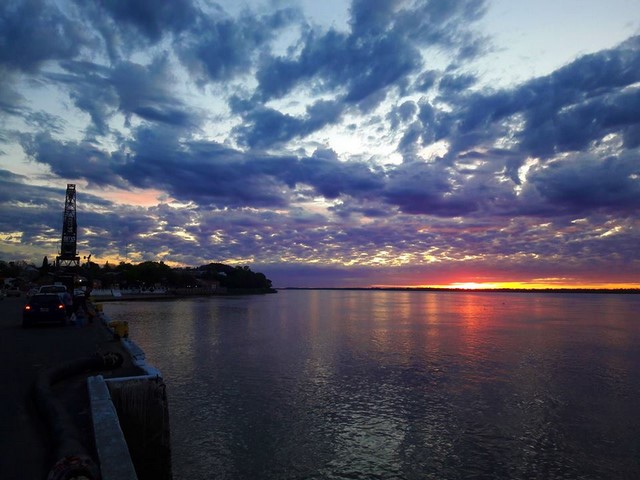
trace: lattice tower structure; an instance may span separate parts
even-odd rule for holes
[[[77,230],[76,207],[76,191],[75,184],[67,184],[65,204],[63,218],[62,236],[60,253],[56,258],[56,267],[80,267],[80,258],[77,252]]]

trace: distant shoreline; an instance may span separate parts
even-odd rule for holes
[[[590,288],[533,288],[529,289],[523,288],[477,288],[473,289],[457,288],[431,287],[276,287],[276,290],[334,290],[357,291],[429,291],[440,292],[489,293],[493,292],[508,293],[569,293],[612,294],[640,294],[640,288],[622,289]]]
[[[136,301],[149,301],[172,300],[189,298],[208,297],[238,296],[245,295],[261,295],[277,293],[277,289],[229,289],[222,291],[211,291],[207,292],[199,291],[195,291],[192,293],[181,292],[169,293],[123,293],[117,296],[113,295],[91,295],[91,300],[95,302]]]

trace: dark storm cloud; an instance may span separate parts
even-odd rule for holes
[[[421,125],[416,122],[405,128],[402,138],[398,144],[397,151],[402,154],[405,160],[410,160],[414,156],[418,146],[424,138],[425,133]]]
[[[517,87],[490,93],[478,92],[458,98],[450,98],[458,107],[442,121],[435,119],[441,136],[451,140],[450,155],[454,157],[464,150],[493,143],[497,138],[509,136],[507,129],[509,122],[522,124],[513,140],[517,142],[516,148],[522,161],[527,155],[546,158],[562,152],[574,152],[587,149],[592,142],[597,141],[612,133],[622,133],[627,147],[637,146],[637,127],[640,122],[640,92],[635,84],[640,81],[640,37],[633,37],[615,48],[583,56],[550,75],[528,81]],[[510,171],[513,181],[519,182],[515,172],[521,163],[512,164]],[[425,118],[425,124],[431,131],[434,118]]]
[[[383,183],[379,174],[364,164],[355,162],[341,162],[333,151],[318,151],[310,157],[277,156],[242,152],[210,142],[181,141],[172,130],[141,128],[137,130],[136,140],[128,145],[133,153],[123,165],[117,167],[117,172],[133,185],[141,187],[162,187],[178,199],[190,200],[223,207],[257,206],[284,206],[289,204],[293,189],[305,185],[312,187],[314,195],[335,198],[342,195],[363,196],[371,195],[382,188]]]
[[[65,62],[61,64],[67,73],[51,73],[46,76],[49,80],[67,85],[69,89],[69,94],[76,107],[90,115],[93,126],[92,133],[103,135],[109,133],[109,121],[115,113],[121,112],[129,123],[133,114],[141,119],[177,127],[195,127],[199,121],[199,112],[187,108],[174,92],[175,79],[169,69],[167,57],[163,55],[155,58],[147,65],[123,61],[116,64],[112,67],[107,67],[88,62]]]
[[[640,165],[637,152],[617,156],[599,158],[589,155],[577,155],[535,170],[529,176],[529,181],[548,202],[559,209],[573,212],[592,211],[599,208],[605,208],[623,214],[635,214],[640,206]]]
[[[198,11],[194,6],[192,0],[173,0],[166,2],[159,2],[155,0],[107,0],[100,2],[100,6],[111,15],[117,24],[135,29],[151,41],[156,42],[168,31],[179,32],[193,25],[197,17]]]
[[[625,212],[637,207],[639,177],[633,165],[638,156],[640,123],[640,37],[633,37],[615,48],[581,57],[550,75],[531,80],[511,89],[467,93],[466,86],[474,78],[444,76],[440,82],[438,100],[453,107],[445,111],[422,99],[417,118],[404,126],[398,149],[406,163],[389,171],[383,199],[407,213],[452,216],[474,214],[556,216],[602,209],[612,212]],[[448,153],[435,162],[424,164],[420,156],[420,149],[440,140],[448,142]],[[527,179],[519,171],[526,159],[532,157],[540,159],[540,164],[529,171]],[[619,136],[619,153],[613,154],[601,144],[613,135]],[[522,196],[514,195],[513,186],[520,186],[523,180],[528,180]],[[399,126],[403,117],[395,113],[388,118],[392,125]],[[513,184],[496,181],[503,175],[507,175]],[[477,166],[465,173],[467,162]],[[600,145],[601,153],[588,153]],[[505,142],[504,147],[496,148],[496,142]],[[477,171],[478,162],[484,166]]]
[[[447,74],[442,77],[438,85],[441,94],[448,97],[454,95],[467,91],[477,80],[475,76],[470,74]]]
[[[27,114],[33,121],[35,113],[28,108],[19,86],[22,74],[35,75],[46,61],[63,61],[73,59],[79,55],[83,47],[93,45],[90,33],[81,24],[70,19],[61,12],[56,5],[44,0],[8,0],[0,3],[0,112],[18,116]]]
[[[406,101],[398,106],[392,109],[387,116],[390,123],[390,125],[393,130],[397,130],[400,125],[413,119],[418,111],[418,107],[416,103],[412,101]]]
[[[281,186],[269,173],[269,169],[277,168],[277,163],[287,163],[288,159],[275,159],[270,162],[257,160],[249,162],[237,152],[212,142],[194,142],[180,141],[173,130],[163,129],[140,128],[136,132],[136,138],[130,145],[132,153],[127,162],[117,170],[135,186],[163,188],[178,199],[195,201],[210,205],[229,206],[251,205],[256,206],[280,206],[286,203]]]
[[[352,162],[341,162],[333,151],[328,150],[322,151],[317,150],[310,158],[304,158],[297,162],[296,168],[289,172],[286,176],[291,184],[303,183],[311,185],[317,193],[328,199],[335,199],[342,195],[348,195],[359,198],[370,196],[380,191],[383,185],[383,180],[378,172],[372,171],[370,167],[362,163]]]
[[[451,181],[456,176],[442,163],[435,163],[429,164],[416,162],[402,165],[389,174],[389,180],[383,195],[390,204],[398,206],[402,212],[413,214],[429,214],[441,216],[460,216],[476,211],[478,199],[471,195],[465,195],[455,191]]]
[[[298,58],[291,59],[282,57],[265,60],[257,74],[260,94],[264,100],[281,97],[302,82],[310,82],[320,90],[346,89],[344,100],[348,104],[356,104],[379,90],[385,89],[415,70],[420,64],[420,52],[400,34],[392,31],[383,36],[374,38],[363,38],[338,32],[331,30],[322,36],[310,31],[304,41],[304,46]]]
[[[454,114],[449,112],[440,110],[433,106],[430,102],[424,100],[419,103],[419,110],[418,117],[424,126],[423,137],[424,144],[428,145],[432,143],[446,138],[450,136],[455,123],[455,119]]]
[[[297,117],[282,113],[276,109],[261,107],[251,110],[245,114],[243,123],[234,129],[234,133],[238,136],[240,143],[252,148],[263,148],[283,143],[299,137],[305,136],[327,125],[334,123],[341,115],[343,106],[341,102],[327,101],[320,100],[307,108],[307,115],[303,117]]]
[[[423,93],[427,92],[435,85],[438,78],[438,72],[432,70],[428,70],[419,74],[415,82],[413,87],[416,92]]]
[[[433,1],[416,2],[412,8],[402,9],[394,15],[395,26],[398,30],[406,32],[407,37],[418,44],[424,46],[435,46],[449,50],[455,60],[469,59],[480,54],[486,46],[488,39],[469,29],[470,25],[482,18],[486,11],[488,3],[486,1],[454,0],[445,2]],[[368,0],[358,0],[353,4],[363,12],[370,6]]]
[[[169,70],[167,56],[159,56],[150,65],[144,66],[129,62],[123,62],[117,65],[112,74],[110,80],[118,94],[120,110],[126,114],[135,114],[143,119],[183,127],[195,125],[195,115],[187,110],[185,106],[172,92],[172,84],[174,80]]]
[[[14,198],[21,200],[25,200],[29,198],[29,195],[25,196],[23,192],[27,179],[28,178],[0,168],[0,183],[2,187],[0,190],[0,201],[5,202]]]
[[[18,115],[24,112],[24,97],[16,89],[14,85],[14,74],[6,68],[0,65],[0,111],[7,114]]]
[[[178,48],[181,59],[200,82],[228,80],[236,75],[247,73],[252,67],[257,54],[275,38],[279,31],[300,19],[300,11],[293,9],[280,9],[272,13],[261,15],[247,11],[238,18],[230,18],[220,11],[201,16],[188,35],[183,38]]]
[[[122,186],[123,182],[114,172],[114,165],[123,161],[119,153],[111,154],[99,146],[86,142],[63,142],[55,139],[48,133],[25,134],[21,135],[21,145],[26,154],[35,161],[42,164],[48,165],[54,174],[63,178],[74,178],[85,179],[91,183],[97,185],[105,186],[109,185]]]
[[[609,133],[624,132],[640,123],[640,93],[634,84],[640,81],[640,37],[634,37],[614,49],[587,55],[546,77],[529,82],[519,89],[517,97],[525,102],[526,127],[521,136],[521,147],[524,151],[544,157],[557,152],[583,150],[591,142],[602,138]]]
[[[96,134],[105,135],[109,134],[108,122],[112,115],[117,112],[119,100],[117,92],[111,80],[112,70],[108,67],[90,62],[78,61],[70,61],[60,63],[65,73],[50,73],[45,77],[50,81],[66,85],[71,99],[77,108],[89,114],[93,125],[92,129]]]
[[[104,48],[104,52],[113,63],[118,62],[132,53],[157,44],[170,35],[179,35],[197,23],[201,13],[191,0],[180,0],[164,2],[159,2],[151,0],[109,0],[98,2],[88,2],[81,0],[74,0],[82,20],[90,23],[97,35],[102,40],[101,44]]]
[[[81,25],[70,20],[57,8],[56,4],[42,0],[6,0],[0,3],[0,65],[10,69],[31,72],[37,69],[44,62],[48,60],[62,60],[74,58],[80,51],[83,45],[87,44],[87,37]]]
[[[162,188],[177,199],[222,207],[281,207],[289,205],[294,189],[310,186],[310,195],[334,199],[344,195],[360,198],[372,197],[384,187],[384,179],[381,173],[362,163],[340,161],[334,152],[318,150],[310,157],[277,156],[242,152],[212,142],[194,141],[180,138],[180,130],[147,126],[135,129],[136,137],[127,143],[128,155],[117,152],[110,153],[98,144],[57,140],[47,133],[22,136],[21,146],[30,158],[51,168],[52,172],[64,178],[82,178],[96,185],[133,186],[143,188]]]

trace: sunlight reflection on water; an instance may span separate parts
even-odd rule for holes
[[[128,320],[132,338],[146,351],[148,360],[162,371],[169,391],[175,478],[271,478],[276,479],[389,478],[640,478],[640,420],[635,407],[640,393],[639,296],[437,292],[343,291],[281,291],[277,295],[178,300],[173,302],[107,304],[104,309],[113,320]]]

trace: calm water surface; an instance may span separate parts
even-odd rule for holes
[[[128,320],[132,338],[146,351],[148,361],[162,371],[169,390],[174,475],[176,479],[599,479],[640,479],[640,295],[352,291],[280,291],[277,295],[194,299],[163,302],[106,303],[105,310],[113,320]]]

